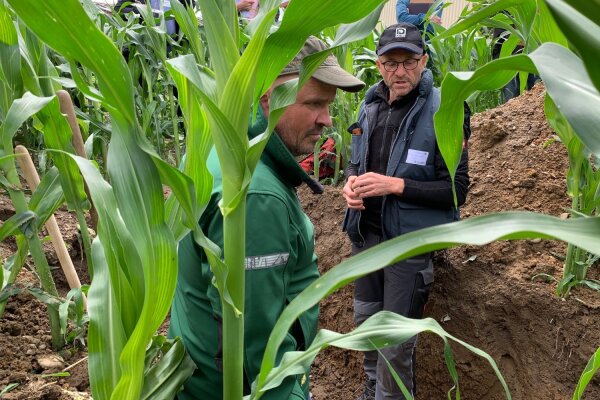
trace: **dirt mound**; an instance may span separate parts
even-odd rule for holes
[[[436,280],[426,313],[441,323],[448,332],[488,352],[497,362],[508,383],[514,399],[562,400],[571,398],[573,390],[586,363],[600,343],[600,295],[586,290],[577,290],[565,301],[554,295],[555,284],[530,279],[541,272],[560,279],[565,244],[551,241],[529,240],[510,242],[498,242],[484,247],[466,246],[442,252],[436,258]],[[474,116],[472,120],[472,135],[469,146],[472,185],[467,203],[462,209],[463,218],[503,210],[528,210],[559,216],[570,206],[565,180],[568,161],[563,144],[552,142],[554,134],[545,119],[543,111],[544,88],[540,84],[531,91],[493,110]],[[328,188],[323,196],[313,196],[306,188],[299,191],[304,207],[316,226],[316,240],[321,270],[328,270],[350,254],[350,244],[340,229],[344,206],[340,188]],[[318,357],[312,372],[315,400],[352,400],[360,391],[363,379],[360,354],[328,349]],[[444,399],[451,385],[443,359],[441,340],[431,335],[421,335],[418,350],[418,399]],[[458,346],[454,346],[463,399],[487,400],[504,398],[502,389],[489,366],[480,359]],[[321,327],[347,332],[352,325],[352,288],[347,286],[322,302]],[[600,399],[600,385],[597,378],[586,392],[585,398]],[[597,277],[598,267],[590,272]]]

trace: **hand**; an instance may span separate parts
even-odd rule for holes
[[[391,194],[400,195],[403,193],[404,187],[404,179],[395,177],[391,177],[371,172],[359,176],[352,182],[352,190],[355,195],[357,195],[362,199],[368,197],[383,196]]]
[[[441,25],[442,21],[442,19],[437,15],[431,15],[429,19],[430,21],[439,25]]]
[[[279,7],[282,8],[286,8],[288,6],[289,2],[290,1],[283,1],[280,5]]]
[[[352,187],[354,183],[358,176],[350,176],[347,181],[343,189],[343,195],[347,203],[347,207],[351,209],[364,210],[363,200],[353,191]]]
[[[253,4],[252,1],[246,0],[241,0],[240,2],[236,4],[237,10],[240,11],[245,11],[250,10]]]

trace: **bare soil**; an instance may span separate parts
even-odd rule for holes
[[[556,283],[531,278],[540,272],[560,279],[565,245],[554,241],[528,240],[511,242],[497,242],[483,247],[465,246],[441,252],[435,257],[436,280],[426,312],[454,336],[486,351],[494,358],[507,381],[515,400],[569,400],[580,374],[589,358],[600,344],[600,294],[577,288],[568,299],[560,299],[554,294]],[[543,115],[543,87],[537,85],[533,90],[496,109],[475,116],[472,121],[473,133],[470,142],[470,166],[472,183],[467,203],[462,209],[463,218],[504,210],[530,210],[557,216],[565,213],[571,202],[566,193],[565,175],[568,164],[563,144],[547,142],[555,137]],[[10,383],[19,383],[18,387],[1,397],[10,400],[60,400],[90,398],[85,350],[72,343],[58,353],[50,350],[50,335],[45,306],[26,292],[9,299],[4,317],[0,322],[0,391]],[[340,228],[345,208],[340,187],[328,187],[322,196],[313,195],[307,188],[300,188],[299,195],[307,212],[314,223],[320,267],[323,273],[350,256],[350,243]],[[352,400],[361,392],[363,380],[361,353],[328,348],[318,356],[312,371],[312,390],[315,400]],[[429,334],[420,336],[418,350],[418,399],[444,399],[452,385],[443,360],[441,340]],[[501,387],[489,366],[478,357],[454,344],[462,398],[469,400],[504,399]],[[353,328],[352,307],[352,284],[322,300],[320,326],[340,332],[347,332]],[[60,211],[58,219],[83,282],[87,282],[85,263],[81,256],[76,223],[68,213]],[[54,277],[63,296],[68,290],[52,249],[46,245],[49,260],[55,266]],[[37,285],[35,275],[26,267],[18,278],[18,285]],[[596,378],[583,396],[591,400],[600,399],[600,379]],[[14,213],[7,198],[0,196],[0,219],[5,220]],[[3,260],[14,252],[14,242],[6,241],[0,244],[0,256]],[[66,370],[72,375],[60,378],[42,376]],[[45,369],[47,357],[59,357],[55,366]],[[598,266],[589,271],[592,278],[600,278]]]

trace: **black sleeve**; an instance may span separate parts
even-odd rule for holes
[[[434,162],[436,180],[432,181],[417,181],[405,179],[405,186],[402,198],[407,201],[429,207],[436,208],[446,209],[454,207],[454,199],[452,191],[452,181],[448,170],[437,145]],[[470,110],[465,102],[465,113],[463,127],[464,143],[461,158],[455,176],[455,187],[457,199],[457,205],[460,206],[465,202],[469,186],[468,153],[467,141],[470,136]]]
[[[354,176],[358,175],[358,164],[355,164],[351,162],[349,162],[345,171],[345,174],[346,178],[351,177],[349,176]]]

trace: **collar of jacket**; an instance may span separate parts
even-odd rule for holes
[[[421,78],[419,85],[419,97],[426,97],[431,91],[433,87],[433,75],[430,69],[424,69],[422,73]],[[376,93],[376,88],[380,85],[385,85],[384,81],[379,81],[378,83],[369,88],[365,96],[365,103],[368,104],[374,101],[377,97]]]
[[[313,179],[302,169],[297,161],[287,148],[277,133],[273,132],[261,156],[261,160],[286,182],[295,187],[299,186],[304,182],[309,186],[314,193],[321,194],[324,190],[322,185],[317,181]],[[265,131],[268,125],[268,121],[260,107],[259,107],[254,124],[250,123],[248,134],[250,139],[254,138]]]

